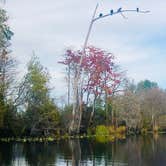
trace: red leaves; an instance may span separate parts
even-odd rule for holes
[[[96,48],[92,46],[86,48],[85,55],[83,55],[83,57],[81,67],[81,72],[85,71],[84,72],[84,76],[82,77],[86,78],[86,82],[83,86],[83,91],[93,93],[97,96],[101,94],[103,90],[104,91],[111,95],[113,92],[113,87],[114,87],[121,82],[119,80],[120,74],[114,71],[114,57],[112,54],[98,48]],[[66,50],[65,59],[63,62],[59,62],[65,65],[70,65],[72,69],[77,71],[77,68],[80,63],[80,59],[83,53],[83,52],[79,50],[77,51],[70,50]]]

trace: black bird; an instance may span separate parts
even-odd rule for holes
[[[114,12],[113,10],[110,10],[110,11],[111,16]]]
[[[102,17],[104,15],[101,13],[100,12],[99,17]]]
[[[120,8],[116,11],[118,12],[121,12],[122,8]]]
[[[136,8],[136,11],[139,12],[139,8]]]

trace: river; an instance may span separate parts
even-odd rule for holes
[[[121,140],[117,140],[114,142],[97,141],[94,139],[83,139],[63,140],[55,142],[47,143],[12,143],[14,142],[6,143],[0,143],[0,166],[166,166],[166,135],[149,135],[147,136],[133,136],[126,139]]]

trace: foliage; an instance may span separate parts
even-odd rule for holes
[[[60,124],[61,122],[60,126],[62,129],[62,133],[64,134],[68,132],[69,127],[71,118],[73,117],[71,117],[72,115],[72,105],[66,105],[62,111],[60,111]]]
[[[95,111],[94,117],[93,120],[93,124],[91,125],[95,126],[105,124],[105,118],[106,120],[105,116],[105,112],[104,109],[100,108],[97,108]]]
[[[2,103],[0,103],[0,128],[2,128],[4,123],[4,115],[5,111],[4,104]]]
[[[8,44],[9,46],[9,40],[11,40],[11,38],[13,35],[13,33],[10,29],[10,28],[7,23],[8,19],[8,17],[5,10],[0,8],[0,47],[2,52],[2,48],[5,48],[6,50],[7,46]]]
[[[120,127],[116,128],[116,133],[122,133],[122,134],[126,132],[126,126],[118,126]]]
[[[10,93],[10,97],[12,94],[11,95],[12,90],[10,89],[11,87],[12,82],[13,84],[13,78],[15,74],[15,70],[14,69],[15,63],[13,59],[9,56],[9,52],[8,48],[10,44],[10,42],[9,42],[13,34],[10,29],[7,23],[8,19],[7,15],[5,10],[1,9],[0,10],[0,128],[3,128],[4,126],[4,118],[6,110],[8,99],[9,91]]]
[[[105,136],[109,135],[109,131],[107,127],[103,125],[100,125],[96,127],[96,131],[95,135],[100,136],[101,135]]]
[[[131,128],[135,128],[140,127],[141,123],[141,111],[138,96],[130,92],[127,92],[123,95],[117,96],[117,97],[113,102],[113,109],[117,109],[116,110],[118,113],[118,117],[119,121],[125,121],[127,127]]]
[[[68,49],[66,52],[64,60],[59,63],[61,63],[65,65],[67,69],[68,81],[68,95],[69,95],[71,91],[70,89],[71,85],[73,89],[73,99],[74,97],[73,106],[73,112],[72,121],[70,126],[70,130],[77,132],[79,132],[80,128],[81,121],[82,115],[82,103],[85,103],[88,107],[91,103],[91,99],[93,104],[91,113],[90,118],[88,123],[90,124],[93,118],[93,117],[95,110],[95,105],[96,99],[102,95],[109,96],[107,95],[112,95],[118,87],[121,81],[121,77],[122,73],[119,72],[114,62],[114,57],[112,54],[105,51],[101,49],[91,46],[85,49],[85,52],[78,50],[76,51]],[[69,96],[68,97],[68,101],[70,101]],[[106,104],[107,100],[105,100]],[[79,79],[78,77],[79,74]]]
[[[87,134],[88,136],[95,135],[95,131],[96,133],[95,128],[91,128],[93,127],[87,129]]]
[[[115,126],[108,126],[109,134],[114,134],[116,131]]]
[[[124,121],[129,130],[130,129],[135,130],[140,130],[141,128],[145,128],[149,130],[155,130],[155,127],[158,126],[159,122],[159,117],[165,115],[166,113],[166,109],[165,105],[166,99],[166,94],[164,90],[157,88],[156,89],[157,84],[148,80],[146,80],[146,81],[138,83],[138,85],[133,86],[134,84],[129,83],[126,87],[126,89],[123,94],[116,95],[112,100],[112,107],[116,112],[116,118],[119,124],[120,123]],[[138,91],[137,92],[136,87],[140,87],[141,84],[149,85],[145,87],[147,88]],[[135,90],[134,88],[130,87],[135,87]]]
[[[54,131],[59,123],[60,118],[59,115],[58,110],[52,99],[50,98],[49,93],[49,89],[48,85],[49,77],[47,70],[43,68],[43,67],[40,63],[37,57],[32,57],[32,58],[28,65],[28,72],[25,77],[26,82],[25,87],[26,85],[26,92],[24,98],[26,102],[26,114],[25,112],[26,128],[28,130],[30,130],[30,134],[34,135],[38,133],[46,135],[50,134],[50,132],[54,132]]]
[[[101,49],[91,46],[86,48],[86,52],[81,65],[81,70],[80,72],[82,73],[83,81],[81,84],[81,92],[84,93],[86,92],[88,96],[86,98],[91,94],[98,96],[102,94],[104,93],[102,92],[107,92],[108,94],[112,94],[120,82],[120,79],[121,73],[115,70],[116,66],[114,62],[114,57],[112,54],[105,51]],[[69,67],[72,80],[74,80],[75,75],[76,76],[80,60],[82,54],[84,54],[82,51],[78,50],[79,51],[74,51],[69,49],[66,52],[64,61],[59,62]]]
[[[137,85],[137,92],[146,90],[156,88],[158,88],[158,86],[156,82],[153,82],[149,80],[143,80],[145,81],[140,81]]]
[[[149,89],[149,90],[145,92],[142,92],[141,108],[142,116],[143,120],[146,119],[146,123],[147,123],[149,127],[154,128],[157,126],[159,117],[166,114],[166,108],[165,104],[166,100],[166,93],[162,90],[158,88]]]

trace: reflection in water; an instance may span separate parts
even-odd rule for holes
[[[78,139],[74,140],[70,140],[69,142],[70,144],[70,148],[72,149],[72,166],[79,166],[81,161],[81,153],[80,140]]]
[[[117,141],[116,138],[114,143],[110,141],[106,142],[102,140],[96,142],[96,139],[90,140],[82,139],[84,140],[64,140],[54,143],[0,143],[0,166],[45,166],[49,165],[62,166],[127,166],[166,166],[166,136],[164,135],[161,136],[157,135],[150,135],[145,137],[142,136],[138,137],[131,137],[127,139],[122,141]]]

